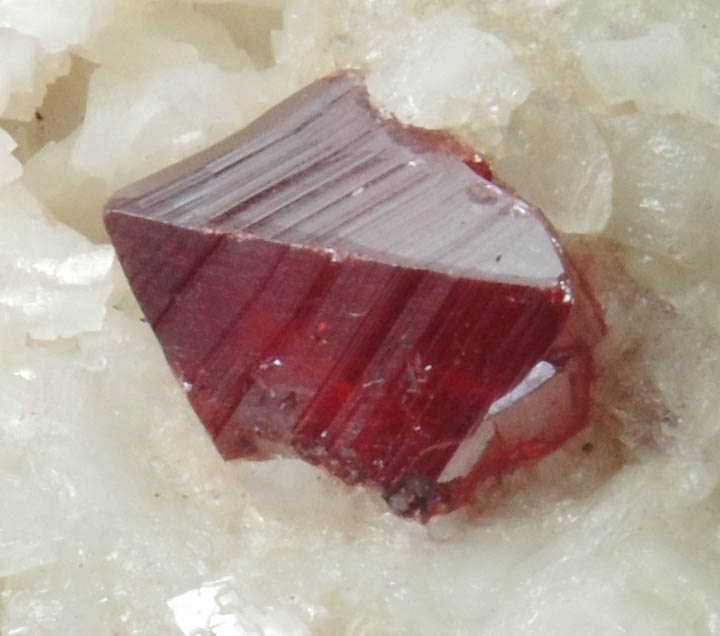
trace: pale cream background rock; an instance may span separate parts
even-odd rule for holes
[[[719,241],[720,11],[714,1],[524,0],[457,1],[271,0],[142,3],[129,0],[11,0],[0,3],[0,125],[0,189],[0,635],[128,634],[205,636],[610,634],[710,636],[720,634],[720,310]],[[612,333],[599,352],[607,370],[597,384],[594,423],[558,453],[481,490],[487,510],[463,511],[423,526],[391,516],[377,496],[338,483],[302,462],[223,463],[189,409],[131,295],[106,240],[99,213],[110,191],[232,132],[305,83],[344,64],[365,70],[377,105],[416,125],[449,127],[489,156],[500,176],[541,205],[562,230],[596,233],[586,267],[608,314]],[[620,272],[620,262],[645,288]],[[574,240],[581,261],[588,251]]]

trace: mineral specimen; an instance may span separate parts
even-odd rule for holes
[[[424,519],[470,502],[479,481],[555,449],[586,423],[593,366],[592,349],[605,328],[597,305],[566,257],[541,213],[492,180],[488,165],[448,135],[399,125],[371,107],[360,75],[344,71],[311,84],[238,133],[215,146],[117,193],[106,207],[105,223],[132,288],[189,400],[225,459],[293,454],[323,466],[348,483],[377,484],[394,512]]]

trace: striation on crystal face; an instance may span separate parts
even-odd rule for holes
[[[229,139],[117,193],[106,206],[105,223],[134,292],[190,402],[225,459],[294,454],[322,466],[346,482],[377,485],[395,513],[426,519],[470,502],[479,481],[554,450],[587,422],[594,347],[605,328],[597,303],[565,256],[541,212],[493,181],[487,164],[445,133],[405,127],[372,109],[360,75],[345,71],[310,84]]]

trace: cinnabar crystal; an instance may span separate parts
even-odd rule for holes
[[[188,398],[225,459],[294,454],[324,467],[348,483],[376,484],[395,512],[424,519],[470,502],[479,481],[555,449],[586,423],[593,367],[592,350],[605,328],[596,304],[568,263],[542,213],[493,181],[487,164],[447,134],[402,126],[372,109],[360,75],[344,71],[311,84],[238,133],[207,150],[119,192],[106,206],[105,223],[130,284],[176,375],[188,389]]]

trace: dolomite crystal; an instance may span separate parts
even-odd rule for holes
[[[403,126],[378,114],[369,103],[361,77],[345,71],[312,83],[227,140],[117,193],[106,206],[105,223],[134,292],[188,398],[225,459],[296,454],[351,483],[377,484],[395,513],[426,519],[470,502],[479,481],[554,450],[586,423],[593,370],[592,350],[605,328],[597,305],[569,263],[541,212],[492,181],[487,165],[447,135]]]

